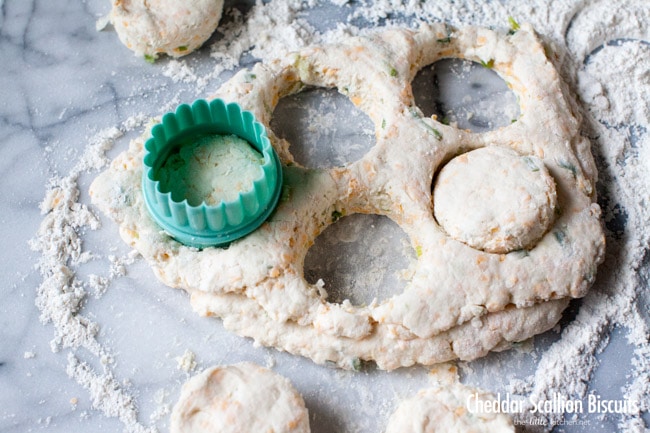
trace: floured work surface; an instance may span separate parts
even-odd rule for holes
[[[11,194],[6,197],[15,217],[7,216],[7,240],[33,231],[24,224],[43,218],[33,242],[39,272],[30,278],[34,257],[8,249],[5,264],[9,293],[4,298],[7,332],[0,368],[6,378],[0,424],[19,430],[46,428],[50,431],[102,430],[140,432],[167,431],[170,408],[188,374],[211,365],[253,360],[289,377],[306,400],[312,432],[381,432],[398,403],[414,395],[426,382],[427,368],[406,368],[387,373],[368,365],[358,372],[324,368],[305,358],[261,347],[224,329],[221,319],[206,319],[193,314],[185,292],[168,288],[151,276],[151,267],[116,236],[116,225],[88,203],[88,184],[102,168],[138,134],[150,117],[171,110],[180,102],[207,96],[231,75],[224,69],[237,69],[259,59],[268,62],[288,51],[373,31],[368,28],[445,21],[461,26],[508,27],[508,17],[535,25],[551,58],[579,102],[583,132],[590,140],[599,171],[598,193],[607,239],[606,261],[599,267],[597,281],[584,298],[571,302],[558,327],[512,349],[458,365],[464,385],[477,386],[528,405],[510,413],[525,431],[604,431],[639,432],[647,428],[650,390],[647,379],[649,367],[648,260],[650,181],[646,168],[650,163],[649,58],[650,14],[644,0],[493,2],[467,0],[397,4],[393,2],[298,2],[294,0],[275,0],[243,9],[238,0],[226,8],[220,34],[208,47],[181,61],[163,59],[153,66],[133,58],[110,32],[98,34],[90,43],[78,44],[78,26],[59,25],[56,35],[67,35],[71,52],[86,56],[88,68],[80,68],[67,57],[35,69],[31,54],[12,56],[25,73],[8,77],[20,83],[7,89],[25,92],[27,111],[12,113],[5,159],[5,180],[37,193],[46,184],[41,212],[21,199],[16,209]],[[320,277],[333,302],[350,297],[354,305],[399,294],[412,277],[418,253],[407,234],[385,215],[345,215],[319,235],[306,257],[307,280],[315,285]],[[324,168],[351,163],[365,154],[357,142],[374,141],[372,121],[339,92],[315,88],[281,99],[274,113],[273,132],[290,140],[292,154],[303,166]],[[484,74],[495,73],[475,62],[468,79],[445,86],[443,60],[434,64],[433,87],[446,95],[433,103],[441,121],[485,131],[495,112],[504,115],[495,125],[506,126],[517,116],[486,83]],[[40,32],[52,10],[36,8],[21,16],[9,0],[6,15]],[[106,13],[106,3],[95,1],[68,6],[61,16],[94,20],[87,12]],[[584,411],[572,412],[561,406],[530,414],[533,404],[561,399],[584,403]],[[56,86],[39,93],[44,70],[64,83],[77,76],[73,86]],[[321,92],[328,100],[306,114],[293,108]],[[590,401],[628,405],[625,413],[610,413],[588,407]],[[46,52],[59,52],[62,38],[30,39]],[[427,69],[417,74],[413,87],[417,105],[426,113],[420,82]],[[45,143],[25,142],[22,127],[29,124]],[[12,148],[31,153],[37,159],[13,159]],[[22,26],[7,26],[6,32],[22,40]],[[34,316],[31,296],[35,285],[39,317]],[[43,122],[31,122],[29,112],[41,114]],[[106,83],[116,92],[106,104]]]
[[[570,299],[585,296],[604,254],[604,237],[595,196],[596,170],[587,139],[581,136],[579,113],[530,26],[524,26],[508,35],[473,27],[453,29],[443,23],[413,30],[388,30],[330,45],[311,47],[239,73],[212,95],[240,103],[268,127],[278,100],[307,86],[335,87],[372,119],[376,144],[357,161],[330,169],[308,169],[294,162],[289,143],[268,131],[285,167],[285,194],[273,217],[256,232],[224,249],[209,248],[201,251],[183,246],[162,232],[147,215],[140,189],[143,138],[134,141],[94,183],[90,194],[97,205],[119,223],[121,236],[145,257],[163,283],[189,291],[194,309],[201,314],[221,317],[226,327],[263,344],[306,356],[319,363],[332,362],[343,368],[356,368],[361,361],[375,361],[381,369],[459,359],[471,360],[554,327]],[[417,260],[404,292],[366,304],[329,302],[321,283],[309,284],[304,277],[303,262],[317,236],[342,217],[358,213],[386,215],[406,233]],[[470,133],[425,116],[415,103],[410,84],[419,69],[447,57],[475,60],[500,74],[518,98],[521,114],[509,125],[484,133]],[[494,200],[476,199],[465,181],[481,185],[482,195],[494,194]]]

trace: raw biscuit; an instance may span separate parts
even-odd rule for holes
[[[179,57],[189,54],[198,48],[210,37],[217,27],[223,11],[223,0],[187,0],[183,1],[173,0],[113,0],[109,19],[116,31],[121,42],[137,55],[154,59],[160,54],[165,54],[172,57]]]
[[[532,247],[547,231],[554,218],[556,207],[556,194],[555,183],[542,161],[534,156],[521,156],[512,149],[496,146],[490,146],[462,154],[443,166],[435,181],[434,194],[434,214],[438,222],[450,236],[480,250],[503,254]]]
[[[265,368],[248,362],[238,364],[212,367],[193,377],[183,385],[179,399],[172,412],[170,429],[171,433],[249,433],[253,432],[294,433],[310,433],[308,412],[300,395],[287,379]]]
[[[421,390],[414,396],[403,401],[391,416],[387,425],[386,433],[514,433],[515,429],[512,421],[509,416],[497,410],[483,410],[487,401],[494,405],[498,400],[488,392],[461,384],[456,377],[442,383]],[[455,367],[453,371],[452,375],[455,375]]]

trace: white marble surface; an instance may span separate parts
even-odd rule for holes
[[[0,0],[0,184],[2,189],[0,227],[2,246],[0,298],[0,432],[121,432],[124,425],[115,417],[106,417],[93,407],[90,394],[65,373],[71,348],[53,352],[50,344],[54,334],[51,324],[42,324],[34,300],[41,276],[34,266],[39,255],[28,246],[43,217],[38,209],[49,177],[68,173],[91,138],[102,129],[117,126],[135,114],[155,116],[178,103],[194,100],[198,96],[195,83],[176,82],[162,73],[168,60],[151,65],[134,56],[120,44],[113,32],[96,32],[95,19],[109,11],[109,0],[64,1]],[[311,362],[254,345],[223,330],[219,321],[201,318],[192,312],[186,296],[155,281],[146,264],[139,260],[128,266],[127,275],[115,280],[101,297],[88,293],[81,313],[100,325],[98,339],[116,359],[109,369],[137,403],[140,424],[167,431],[168,417],[163,410],[174,403],[187,374],[177,368],[177,358],[188,349],[195,353],[200,369],[216,364],[248,360],[267,365],[290,378],[305,398],[310,414],[313,433],[338,432],[374,433],[382,431],[395,405],[426,384],[426,369],[417,367],[388,373],[368,369],[358,374],[315,366]],[[514,350],[462,365],[463,380],[499,392],[508,380],[530,376],[545,350],[560,337],[552,332],[537,338],[531,351]],[[602,351],[597,356],[600,363],[589,383],[590,391],[609,398],[619,398],[632,361],[632,348],[627,344],[624,329],[604,333]],[[98,256],[81,271],[82,275],[107,273],[109,255],[123,256],[129,251],[118,238],[115,224],[102,217],[102,229],[84,234],[84,247]],[[615,432],[618,417],[583,415],[590,425],[558,427],[555,431],[578,432]],[[344,284],[352,271],[340,263],[322,263],[315,259],[312,272],[338,273],[331,278]],[[208,71],[215,61],[207,48],[183,60],[196,71]],[[364,249],[363,236],[354,225],[346,235],[344,254],[360,254]],[[403,242],[399,230],[382,220],[360,221],[378,227],[396,244]],[[85,174],[80,178],[81,202],[88,203],[87,188],[94,174]],[[101,362],[80,348],[73,352],[101,372]],[[109,157],[124,149],[135,130],[117,141]],[[381,250],[373,266],[380,268],[391,250]],[[570,323],[581,303],[573,303],[563,323]],[[349,139],[362,148],[368,144],[363,133]],[[380,278],[384,287],[395,283],[395,278],[388,273]],[[210,80],[208,88],[217,86],[228,74]],[[608,229],[626,229],[624,221]],[[638,301],[642,313],[648,315],[642,299]],[[322,14],[322,7],[306,13]],[[345,131],[329,131],[345,138]],[[345,151],[342,158],[355,156]]]

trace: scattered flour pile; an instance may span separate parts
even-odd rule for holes
[[[444,20],[456,25],[471,24],[508,27],[508,16],[532,23],[547,41],[559,69],[582,101],[585,134],[591,137],[599,169],[599,197],[608,234],[607,260],[598,273],[597,284],[581,303],[577,317],[563,329],[561,338],[540,356],[537,370],[531,377],[511,382],[511,391],[533,399],[548,398],[555,393],[582,398],[589,392],[588,382],[598,365],[596,355],[603,349],[613,328],[625,328],[629,344],[635,347],[633,360],[623,397],[640,402],[640,411],[619,417],[619,432],[641,432],[646,428],[640,412],[648,412],[650,399],[650,351],[648,321],[648,251],[650,244],[650,34],[650,11],[645,0],[492,2],[470,0],[430,2],[388,0],[320,3],[288,0],[274,0],[266,4],[259,2],[245,15],[235,10],[225,12],[229,19],[218,31],[223,35],[210,47],[215,68],[207,74],[198,74],[187,60],[168,60],[161,72],[176,82],[190,83],[199,94],[225,71],[238,68],[244,56],[267,60],[307,44],[334,40],[342,35],[364,32],[364,28],[386,25],[415,25],[422,20]],[[126,272],[126,266],[136,260],[136,256],[113,257],[105,275],[91,275],[83,282],[75,272],[95,255],[83,247],[83,231],[99,229],[99,221],[91,209],[81,204],[78,178],[82,173],[98,171],[108,163],[104,153],[127,131],[141,128],[145,118],[138,118],[97,134],[88,144],[83,155],[70,173],[50,180],[41,208],[45,218],[30,245],[42,254],[37,265],[43,278],[35,295],[42,322],[54,325],[53,351],[68,350],[68,375],[87,389],[94,407],[108,416],[120,419],[128,432],[152,432],[157,429],[140,424],[134,398],[120,384],[112,372],[113,354],[96,339],[100,325],[81,312],[81,305],[91,290],[97,297],[110,287],[111,281]],[[304,11],[316,8],[342,8],[348,20],[335,24],[319,33]],[[77,356],[81,352],[92,355],[104,368],[97,372]],[[547,414],[547,422],[556,422],[561,414]]]
[[[122,129],[111,128],[101,132],[94,137],[77,163],[66,176],[52,178],[47,186],[47,192],[41,207],[44,218],[35,237],[31,241],[31,248],[42,253],[37,265],[43,278],[41,285],[37,288],[36,305],[41,312],[40,321],[54,325],[55,337],[50,344],[53,352],[71,348],[68,354],[67,374],[89,391],[93,406],[109,417],[117,417],[124,423],[128,432],[141,433],[152,431],[137,423],[137,413],[133,398],[123,390],[119,382],[114,377],[111,369],[114,359],[109,350],[97,341],[96,337],[100,326],[79,311],[89,288],[98,296],[110,285],[110,281],[126,273],[125,266],[137,258],[132,254],[122,257],[110,257],[111,265],[107,276],[89,275],[85,283],[76,274],[78,268],[94,258],[93,252],[84,251],[82,231],[99,229],[99,220],[89,208],[79,202],[78,177],[85,172],[96,172],[108,163],[105,153],[123,133],[125,129],[131,129],[143,123],[137,120],[130,120],[123,125]],[[76,356],[77,351],[83,349],[94,356],[103,365],[103,371],[97,372]]]

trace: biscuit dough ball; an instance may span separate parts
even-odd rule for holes
[[[190,53],[200,47],[212,34],[215,30],[221,17],[223,8],[223,0],[113,0],[113,5],[109,18],[123,44],[140,56],[144,56],[148,59],[155,59],[160,54],[166,54],[172,57],[180,57]]]
[[[310,433],[308,412],[300,395],[286,378],[255,364],[245,362],[233,365],[212,367],[195,376],[183,385],[180,397],[172,412],[170,429],[170,433],[240,433],[263,432],[286,433]]]
[[[386,433],[445,433],[449,432],[462,433],[516,433],[512,421],[506,414],[493,411],[479,410],[485,408],[484,402],[488,401],[497,402],[492,395],[481,390],[472,388],[456,383],[441,387],[429,388],[419,391],[417,395],[402,402],[390,417]]]
[[[440,171],[434,185],[434,214],[437,221],[451,237],[477,249],[492,253],[505,253],[516,250],[531,248],[545,234],[553,220],[557,203],[555,182],[542,161],[534,156],[523,156],[509,148],[492,146],[471,151],[456,157],[447,163]]]

